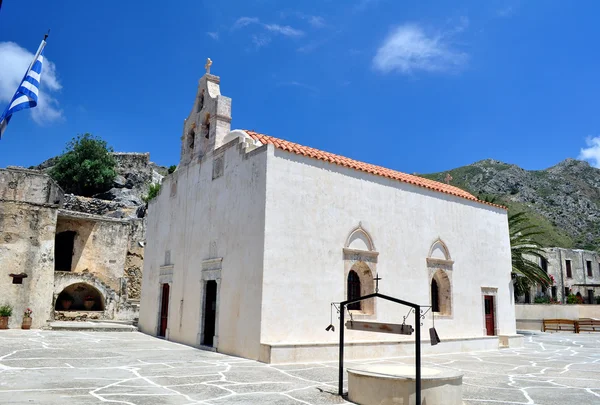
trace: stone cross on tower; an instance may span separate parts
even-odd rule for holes
[[[184,121],[182,137],[180,165],[184,166],[206,156],[222,145],[225,137],[230,131],[231,115],[231,99],[220,94],[220,78],[210,73],[212,60],[208,57],[205,66],[206,72],[199,81],[196,99],[188,118]]]

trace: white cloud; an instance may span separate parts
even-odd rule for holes
[[[600,168],[600,135],[595,137],[590,137],[586,138],[586,142],[587,148],[582,148],[579,155],[578,159],[583,160],[589,161],[591,165],[597,168]]]
[[[240,17],[235,22],[231,28],[231,30],[236,30],[252,25],[258,25],[266,32],[256,33],[251,36],[253,43],[257,49],[268,45],[271,41],[273,35],[280,35],[295,38],[303,36],[304,32],[288,25],[270,24],[262,23],[257,17]]]
[[[464,52],[453,48],[450,40],[452,36],[463,31],[468,24],[468,19],[461,18],[459,25],[448,31],[428,35],[422,27],[417,24],[405,24],[395,28],[379,48],[373,60],[373,67],[383,73],[396,72],[404,74],[409,74],[417,71],[438,72],[454,71],[464,66],[468,59],[468,55]]]
[[[319,16],[309,16],[308,19],[309,24],[315,28],[321,28],[325,26],[326,24],[324,18]]]
[[[311,92],[315,93],[319,93],[319,92],[318,88],[314,87],[301,82],[295,81],[289,81],[287,82],[282,82],[278,83],[278,86],[287,86],[296,87],[308,90]]]
[[[3,110],[6,103],[10,102],[22,79],[29,65],[34,58],[34,54],[12,42],[0,42],[0,102]],[[60,110],[58,102],[50,93],[59,91],[62,87],[57,78],[55,65],[45,57],[41,78],[41,85],[37,107],[30,110],[33,119],[36,123],[41,124],[47,123],[62,118],[62,110]]]
[[[253,35],[252,36],[252,41],[254,45],[255,45],[257,49],[267,45],[269,44],[271,40],[269,36],[264,34],[255,34]]]
[[[219,39],[219,35],[218,32],[207,32],[207,35],[211,37],[212,39],[217,40]]]
[[[304,35],[304,32],[300,30],[295,29],[289,26],[283,26],[276,24],[264,24],[263,27],[269,31],[277,33],[286,36],[294,37],[298,37]]]
[[[259,23],[259,19],[255,17],[241,17],[233,24],[232,29],[237,29],[242,28],[251,24],[257,24]]]

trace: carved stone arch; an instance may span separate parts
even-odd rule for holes
[[[372,236],[362,227],[362,223],[358,222],[360,224],[351,231],[346,239],[345,246],[343,246],[347,249],[359,250],[368,251],[376,251]]]
[[[432,310],[438,315],[449,317],[452,315],[452,286],[451,281],[447,273],[443,269],[438,269],[431,278],[430,285]]]
[[[430,258],[437,258],[452,261],[448,247],[442,239],[438,237],[438,239],[434,241],[430,248],[428,256]],[[440,252],[444,256],[440,258]]]

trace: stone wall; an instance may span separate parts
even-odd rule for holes
[[[0,169],[0,200],[7,200],[27,202],[38,204],[53,204],[60,205],[62,201],[63,190],[51,178],[38,171],[15,167],[10,167],[6,169]]]
[[[58,269],[61,270],[69,270],[73,273],[90,273],[105,283],[112,289],[118,292],[121,288],[121,280],[124,271],[129,241],[129,222],[94,216],[85,217],[81,214],[77,216],[65,211],[60,211],[56,228],[56,232],[75,231],[76,235],[74,245],[72,269]]]
[[[600,305],[578,305],[536,304],[528,305],[516,304],[515,309],[516,321],[517,329],[522,330],[542,330],[543,319],[566,319],[575,320],[583,318],[591,318],[600,319]]]
[[[54,263],[54,243],[57,207],[50,205],[39,205],[28,203],[0,200],[0,305],[7,304],[13,306],[13,315],[10,319],[9,327],[14,328],[20,327],[24,310],[29,307],[33,312],[32,328],[38,328],[46,324],[46,320],[50,319],[52,309],[50,305],[52,299]],[[20,284],[13,284],[13,278],[8,275],[22,273],[27,275]]]

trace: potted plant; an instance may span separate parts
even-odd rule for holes
[[[33,311],[29,308],[27,308],[24,312],[24,314],[22,324],[22,329],[29,329],[31,328],[32,320],[31,316],[32,312]]]
[[[84,302],[84,306],[86,310],[91,310],[93,307],[95,303],[95,299],[91,296],[89,295],[85,297]]]
[[[1,306],[0,307],[0,329],[8,329],[8,324],[9,318],[12,314],[12,308],[10,305],[6,304]]]
[[[73,302],[73,298],[69,295],[68,294],[64,294],[61,298],[61,305],[64,311],[65,310],[69,310]]]

